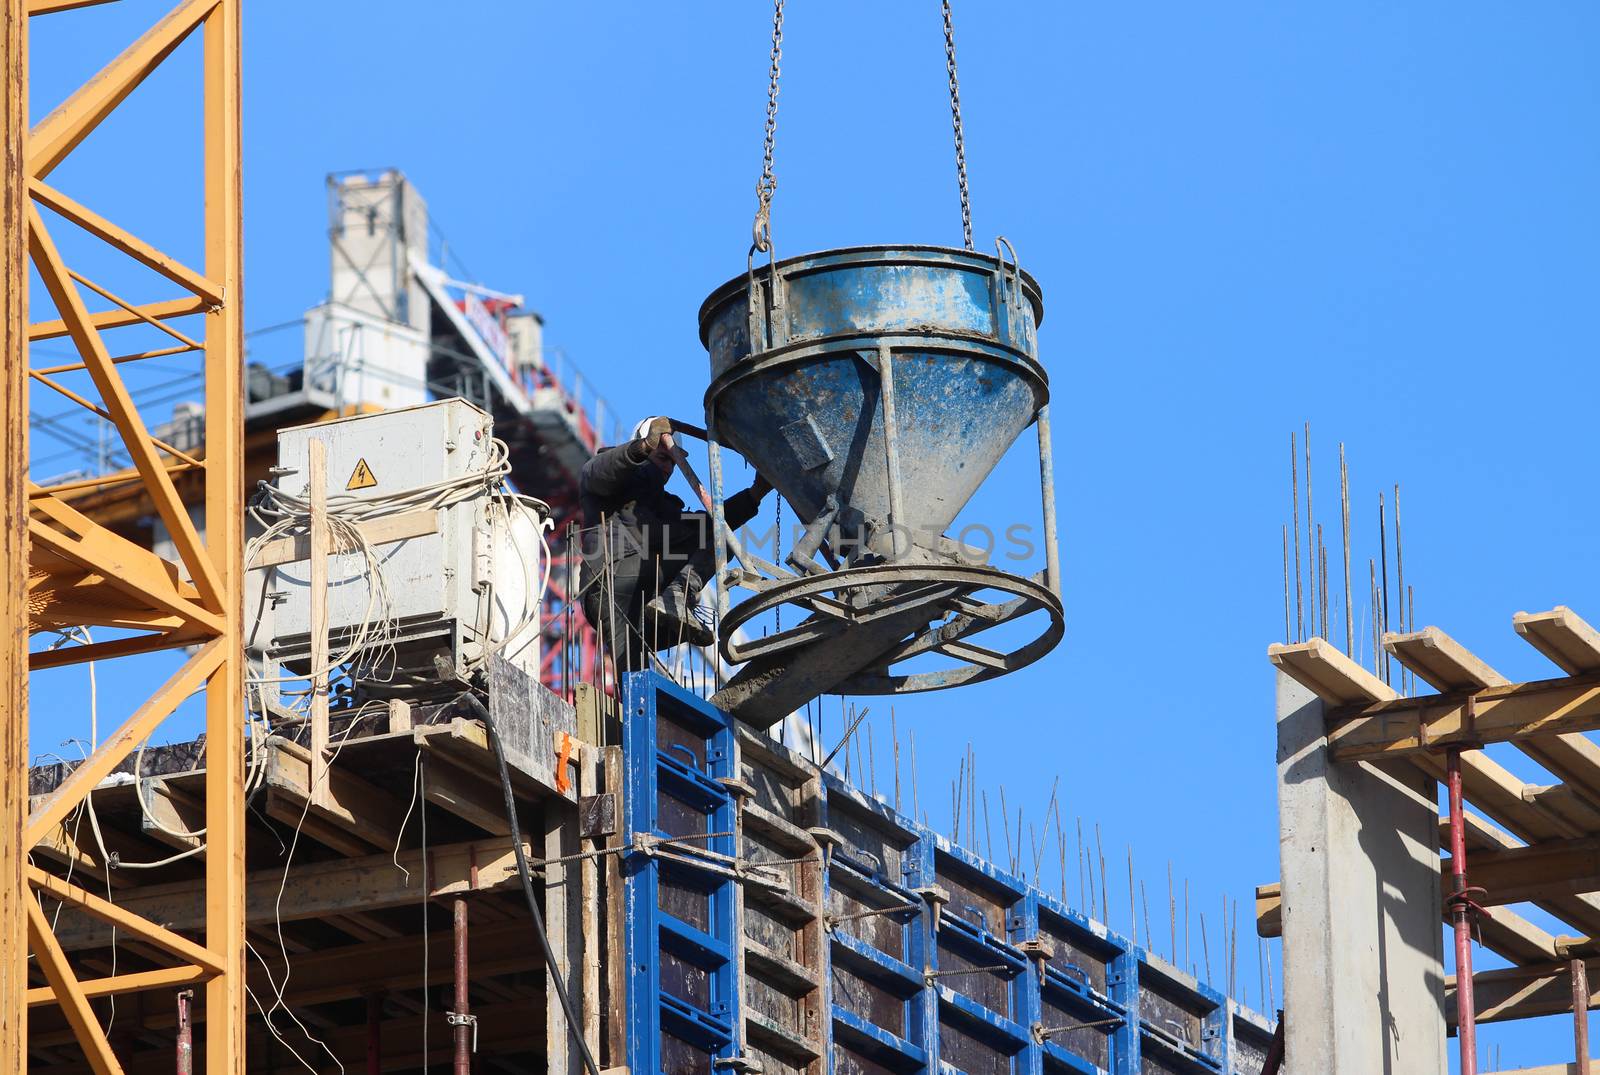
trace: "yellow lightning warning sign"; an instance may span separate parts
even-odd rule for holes
[[[377,480],[365,459],[361,457],[356,465],[346,485],[346,490],[357,490],[376,486]]]

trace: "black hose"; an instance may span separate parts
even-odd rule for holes
[[[463,692],[454,701],[459,704],[465,703],[485,725],[495,752],[514,854],[522,886],[532,917],[536,934],[566,1019],[570,1037],[577,1046],[584,1064],[590,1075],[600,1075],[600,1071],[581,1033],[580,1021],[575,1011],[566,983],[549,941],[544,920],[533,887],[530,868],[523,847],[508,766],[500,736],[486,706],[471,692]]]

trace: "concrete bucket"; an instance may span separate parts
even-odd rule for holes
[[[804,692],[905,693],[991,678],[1037,659],[1060,639],[1058,580],[1023,578],[974,561],[944,532],[1028,425],[1040,422],[1045,540],[1054,567],[1054,515],[1049,473],[1047,375],[1035,356],[1043,303],[1036,283],[1011,259],[955,249],[902,246],[840,249],[755,267],[715,291],[700,308],[700,330],[714,377],[704,400],[712,440],[714,497],[721,498],[718,445],[733,447],[771,481],[807,527],[781,567],[751,556],[728,534],[725,551],[741,568],[729,580],[751,585],[759,594],[722,616],[723,656],[746,664],[720,702],[758,724]],[[967,636],[1042,609],[1049,622],[1035,642],[1001,654],[965,641]],[[739,626],[785,603],[811,612],[799,626],[753,641],[737,637]],[[738,689],[742,677],[795,679],[796,688],[771,705],[750,701]],[[932,652],[957,659],[959,669],[898,673],[890,665]],[[1012,599],[988,605],[971,595],[997,589]]]
[[[786,261],[778,266],[781,294],[772,296],[765,271],[753,274],[758,293],[753,317],[749,279],[734,280],[712,295],[702,308],[700,322],[715,378],[706,399],[719,435],[773,482],[803,520],[811,523],[834,497],[843,535],[864,527],[866,543],[886,534],[891,514],[880,359],[885,347],[893,357],[893,405],[903,512],[893,520],[918,545],[942,534],[1047,398],[1046,376],[1034,357],[1042,303],[1033,279],[991,258],[965,251],[905,247],[844,250]]]

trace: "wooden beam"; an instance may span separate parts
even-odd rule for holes
[[[297,1008],[355,999],[370,991],[399,991],[450,982],[453,974],[451,933],[447,930],[435,930],[429,935],[427,953],[429,973],[425,983],[420,973],[424,952],[422,936],[413,934],[395,938],[312,950],[292,956],[284,1002]],[[489,978],[526,972],[540,966],[543,960],[532,941],[532,923],[526,918],[474,927],[471,942],[474,985]],[[270,996],[277,990],[260,961],[250,963],[250,986],[260,996]],[[141,1022],[147,1029],[165,1031],[175,1024],[175,1014],[167,1011],[149,1013]],[[262,952],[280,986],[284,982],[275,939]],[[92,980],[81,983],[86,993],[93,997],[112,990]],[[37,1039],[44,1045],[64,1040],[44,1027]],[[51,999],[40,990],[30,991],[29,1004],[49,1004]],[[152,981],[177,974],[173,971],[144,972]],[[203,1006],[197,1006],[193,1018],[204,1022]],[[139,979],[135,978],[132,987],[149,989]]]
[[[292,797],[278,790],[269,788],[265,797],[264,812],[268,818],[279,823],[291,832],[298,832],[301,838],[319,843],[347,857],[360,857],[371,853],[374,845],[346,831],[336,822],[328,820],[323,814],[311,812],[304,800]]]
[[[328,916],[323,921],[359,941],[375,941],[403,935],[399,931],[385,925],[372,916],[359,912]]]
[[[159,778],[146,778],[133,785],[134,793],[140,797],[140,831],[151,838],[179,850],[190,850],[204,845],[204,836],[180,834],[203,832],[205,825],[204,802],[183,791],[171,780]],[[198,860],[204,860],[205,850],[200,850],[194,857]]]
[[[383,1023],[383,1072],[411,1071],[427,1065],[448,1070],[454,1047],[440,1011],[429,1014],[429,1045],[423,1052],[423,1019],[420,1014],[386,1018]],[[543,1020],[531,1016],[536,1006],[527,1000],[473,1006],[478,1019],[479,1060],[515,1054],[530,1054],[537,1063],[544,1038]],[[320,1060],[318,1071],[340,1068],[349,1073],[365,1071],[367,1032],[364,1020],[318,1032],[317,1037],[328,1047],[333,1059],[319,1049],[313,1054]],[[288,1071],[300,1064],[295,1055],[252,1020],[247,1059],[247,1071]],[[172,1075],[173,1059],[170,1049],[147,1049],[131,1055],[126,1066],[126,1075]],[[53,1075],[82,1075],[89,1070],[81,1064],[67,1064],[49,1068]],[[203,1058],[201,1042],[195,1041],[196,1071]],[[303,1049],[303,1041],[290,1038]],[[201,1014],[197,1004],[196,1019]]]
[[[1393,689],[1322,638],[1313,638],[1303,643],[1269,645],[1268,656],[1272,663],[1331,706],[1343,706],[1397,698]]]
[[[1255,913],[1256,929],[1258,936],[1265,938],[1276,938],[1282,936],[1282,882],[1272,882],[1255,887]]]
[[[1572,1003],[1569,964],[1565,959],[1515,967],[1476,972],[1472,981],[1478,1023],[1498,1022],[1572,1012]],[[1451,1025],[1455,1023],[1455,975],[1445,979],[1446,1007]],[[1590,974],[1600,973],[1600,958],[1584,960]],[[1590,1000],[1590,1011],[1600,1006],[1600,995]]]
[[[125,888],[133,882],[127,877],[107,868],[105,863],[100,860],[98,849],[86,844],[77,837],[88,832],[86,819],[80,826],[63,821],[49,831],[33,849],[33,853],[67,867],[73,872],[94,878],[101,885],[109,883],[112,888]]]
[[[494,836],[509,836],[510,830],[497,777],[491,784],[487,779],[450,762],[447,756],[430,749],[423,789],[427,800]],[[427,737],[422,741],[431,744],[436,737]]]
[[[270,790],[280,794],[298,813],[286,823],[294,824],[307,813],[304,806],[310,802],[309,814],[334,825],[348,837],[356,838],[372,849],[391,849],[395,846],[404,812],[403,806],[393,796],[350,771],[347,767],[329,766],[325,790],[320,797],[313,794],[311,754],[306,748],[286,740],[274,739],[266,761],[265,782]]]
[[[449,722],[417,726],[412,730],[416,744],[449,756],[468,771],[497,772],[497,763],[484,725],[479,721],[456,717]],[[558,751],[558,743],[533,743],[534,749],[547,749],[548,764],[535,768],[536,759],[531,758],[512,742],[503,743],[515,793],[520,797],[538,800],[557,794],[571,802],[576,802],[576,781],[570,781],[566,792],[559,792],[535,773],[553,769]]]
[[[331,537],[327,509],[326,443],[319,437],[310,437],[307,443],[309,507],[308,517],[309,565],[309,659],[311,682],[309,769],[308,787],[311,801],[318,806],[324,806],[331,796],[327,784],[329,765],[329,682],[328,561],[331,548]]]
[[[1480,751],[1467,751],[1462,754],[1463,783],[1467,799],[1482,812],[1526,842],[1586,835],[1580,827],[1524,798],[1523,789],[1528,785]],[[1416,756],[1413,760],[1417,766],[1442,781],[1445,777],[1445,761],[1440,755],[1430,753]]]
[[[606,746],[601,749],[602,782],[605,790],[615,796],[614,818],[619,820],[626,816],[624,763],[621,746]],[[626,998],[630,973],[625,960],[609,958],[606,965],[605,996],[612,1012],[619,1010]],[[612,1017],[608,1021],[606,1056],[613,1068],[623,1064],[627,1053],[627,1020]],[[620,853],[604,856],[604,890],[613,906],[623,903],[624,886]],[[605,919],[607,953],[625,952],[624,916],[613,911]],[[615,830],[605,841],[605,846],[620,850],[623,840],[622,825],[612,825]]]
[[[1586,795],[1581,794],[1567,784],[1545,785],[1530,785],[1523,786],[1522,795],[1523,800],[1586,833],[1600,833],[1600,809],[1595,806]]]
[[[1550,611],[1534,614],[1519,612],[1513,616],[1513,625],[1517,633],[1569,675],[1577,675],[1600,672],[1600,633],[1566,606],[1557,606]]]
[[[1403,664],[1440,691],[1473,691],[1511,686],[1509,681],[1455,640],[1436,627],[1427,627],[1423,631],[1410,634],[1385,636],[1384,644]],[[1574,732],[1517,741],[1516,746],[1556,776],[1570,784],[1593,805],[1600,806],[1600,747],[1583,734]]]
[[[1600,899],[1592,895],[1542,894],[1532,902],[1542,910],[1584,933],[1600,935]],[[1482,851],[1507,851],[1525,846],[1514,837],[1502,831],[1469,810],[1465,815],[1467,822],[1466,839],[1469,855]],[[1449,840],[1448,818],[1440,818],[1440,845],[1447,848]]]
[[[546,967],[545,981],[547,1070],[552,1075],[582,1075],[583,1070],[577,1050],[572,1048],[571,1031],[583,1035],[585,1017],[582,1002],[587,993],[585,974],[581,872],[579,862],[559,862],[545,868],[544,913],[547,935],[569,997],[578,1005],[579,1026],[570,1029],[557,994],[557,976]],[[543,803],[543,847],[545,857],[553,861],[581,853],[576,810],[566,802],[554,800]]]
[[[357,524],[357,528],[370,544],[375,546],[438,533],[438,512],[434,510],[418,510],[387,516]],[[251,568],[262,568],[309,560],[311,556],[311,543],[309,535],[297,535],[277,539],[262,546],[251,563]],[[331,538],[334,554],[351,551],[352,547],[336,536]]]
[[[1429,626],[1418,632],[1384,634],[1382,641],[1384,648],[1396,657],[1403,665],[1439,691],[1460,691],[1507,684],[1506,680],[1458,642],[1436,627]]]
[[[431,892],[423,893],[424,857],[420,850],[403,850],[396,856],[386,853],[296,865],[286,878],[281,866],[251,872],[245,879],[246,921],[255,925],[304,920],[353,911],[371,911],[419,903],[425,895],[434,897],[514,888],[519,882],[509,839],[496,838],[483,841],[434,846],[429,849]],[[141,887],[118,894],[118,907],[176,931],[196,931],[204,923],[199,888],[190,881]],[[109,928],[78,915],[63,915],[56,934],[67,951],[108,945]],[[537,860],[536,848],[529,848],[530,857]]]
[[[1487,907],[1479,923],[1482,939],[1485,946],[1513,962],[1522,963],[1554,959],[1558,957],[1557,938],[1504,907]],[[1279,882],[1257,886],[1255,891],[1256,927],[1259,936],[1268,938],[1282,936],[1282,890]],[[1448,913],[1441,913],[1442,921],[1449,921]]]
[[[1600,729],[1600,676],[1585,676],[1506,685],[1477,690],[1353,705],[1331,714],[1329,739],[1337,761],[1378,760],[1412,757],[1456,743],[1518,742],[1541,736]],[[1474,710],[1469,731],[1467,712],[1469,704]]]
[[[600,886],[600,862],[593,856],[579,862],[581,896],[582,968],[582,991],[583,1035],[591,1055],[598,1058],[602,1055],[600,1036],[601,1014],[601,932],[607,909]],[[579,764],[578,792],[580,804],[587,798],[599,794],[602,789],[602,763],[599,748],[583,741],[576,753]],[[581,840],[584,852],[595,852],[604,847],[604,839],[591,837]],[[580,806],[579,816],[572,820],[582,838],[583,818]]]
[[[1500,906],[1555,896],[1584,894],[1600,891],[1600,835],[1576,839],[1541,842],[1533,845],[1494,851],[1469,851],[1467,858],[1468,875],[1473,885],[1485,889],[1479,902],[1492,906]],[[1447,877],[1450,869],[1447,865],[1441,868]]]

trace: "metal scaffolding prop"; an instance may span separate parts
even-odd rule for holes
[[[1577,1056],[1574,1071],[1589,1072],[1586,1013],[1595,1006],[1587,982],[1600,963],[1600,745],[1586,733],[1600,728],[1600,633],[1567,607],[1513,616],[1515,632],[1560,669],[1560,677],[1514,684],[1437,627],[1382,636],[1383,649],[1438,693],[1404,697],[1322,638],[1268,649],[1277,669],[1318,696],[1326,707],[1328,752],[1335,762],[1409,766],[1449,786],[1449,812],[1439,820],[1440,846],[1452,852],[1440,865],[1443,919],[1455,927],[1458,973],[1444,979],[1449,1025],[1460,1039],[1463,1072],[1473,1072],[1474,1034],[1478,1024],[1572,1012]],[[1484,745],[1508,743],[1552,774],[1550,784],[1527,783],[1484,754]],[[1258,888],[1258,930],[1266,937],[1280,934],[1282,907],[1280,885]],[[1553,935],[1508,909],[1516,903],[1531,903],[1569,926],[1571,934]],[[1512,963],[1509,968],[1472,972],[1472,939]]]
[[[237,0],[184,0],[27,132],[26,18],[85,5],[67,0],[6,0],[6,463],[6,707],[0,768],[8,834],[0,844],[6,872],[0,918],[20,934],[5,940],[0,1042],[10,1071],[22,1071],[28,1059],[27,1005],[58,1006],[96,1075],[123,1071],[90,999],[143,990],[174,990],[203,982],[203,1062],[212,1075],[236,1075],[244,1070],[243,652],[240,633],[243,536],[239,11]],[[66,823],[101,782],[185,700],[203,690],[205,701],[203,944],[29,863],[34,851],[61,838]],[[192,210],[203,229],[203,263],[193,268],[56,189],[50,174],[191,37],[199,42],[204,177]],[[182,647],[188,652],[179,665],[65,780],[30,804],[28,797],[24,655],[30,672],[91,660],[104,661]],[[118,479],[147,492],[176,553],[171,561],[80,514],[51,489],[27,481],[26,421],[30,380],[97,414],[125,446],[135,468]],[[125,368],[157,355],[197,354],[204,371],[204,452],[187,452],[155,436],[130,394]],[[57,906],[109,924],[167,962],[139,973],[101,972],[70,961],[51,921]],[[122,299],[88,277],[102,262],[74,269],[63,254],[82,239],[77,229],[165,280],[179,295]],[[178,345],[118,354],[117,328],[157,328]],[[31,341],[70,340],[78,361],[43,369],[31,363]],[[28,322],[28,263],[46,292],[31,297],[36,318],[47,300],[55,319]],[[174,483],[203,483],[203,500],[192,513]],[[39,631],[79,642],[29,650],[28,638]],[[28,989],[28,953],[43,983]],[[149,159],[125,162],[129,169],[156,166],[159,149]],[[90,642],[86,628],[102,630],[102,640]]]

